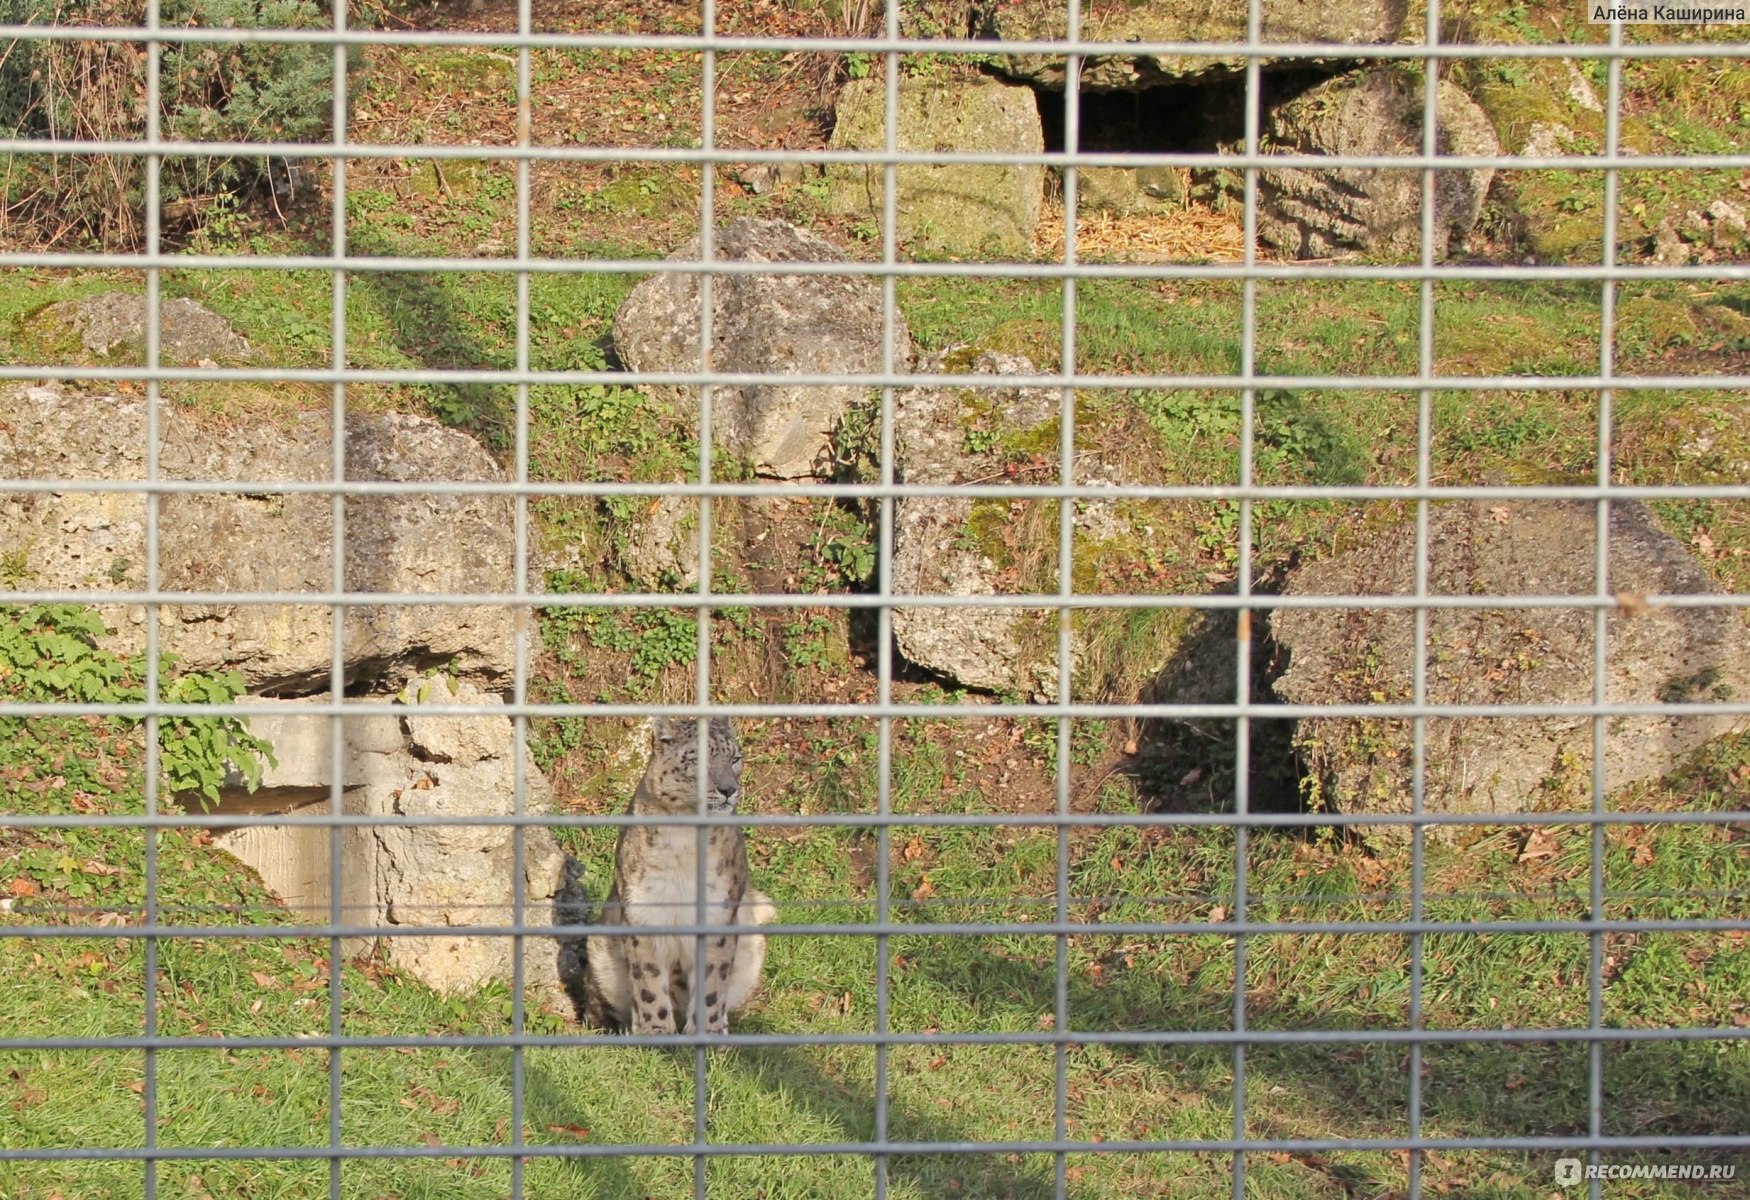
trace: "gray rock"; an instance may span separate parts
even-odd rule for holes
[[[96,356],[134,363],[145,362],[147,303],[143,294],[112,292],[52,305],[41,316],[67,323],[77,332],[84,348]],[[249,358],[250,344],[221,317],[189,298],[163,299],[160,310],[160,362],[169,365],[194,365],[203,361],[234,362]]]
[[[1207,0],[1128,0],[1123,4],[1103,6],[1084,15],[1080,30],[1084,40],[1102,42],[1245,42],[1248,6],[1238,3],[1211,3]],[[1330,43],[1338,47],[1388,43],[1397,38],[1408,9],[1407,0],[1361,0],[1357,3],[1314,5],[1301,0],[1263,0],[1261,38],[1264,43]],[[1246,69],[1244,56],[1154,55],[1139,54],[1086,58],[1082,66],[1081,85],[1094,90],[1130,89],[1231,76]],[[982,5],[977,36],[1010,40],[1064,39],[1067,35],[1066,8],[1062,0],[1017,0]],[[1001,61],[1006,74],[1046,88],[1063,89],[1067,59],[1061,55],[1008,55]]]
[[[341,840],[342,919],[347,924],[445,926],[458,932],[435,936],[383,938],[387,961],[440,990],[464,990],[513,976],[511,937],[465,933],[468,927],[513,923],[516,835],[512,824],[416,824],[422,816],[502,818],[517,812],[514,726],[503,716],[345,717],[342,810],[382,821],[344,828]],[[329,805],[334,721],[328,717],[301,713],[303,702],[285,702],[282,713],[251,719],[251,732],[274,743],[278,762],[254,794],[228,788],[218,812],[320,814]],[[333,870],[331,832],[319,826],[254,824],[222,831],[215,842],[259,874],[270,890],[304,918],[326,921],[331,913]],[[547,920],[561,877],[562,855],[548,827],[528,826],[523,830],[523,917],[531,925]],[[416,676],[400,694],[410,704],[494,706],[502,700],[465,682]],[[559,990],[555,946],[532,938],[524,944],[524,985],[555,997]],[[551,812],[551,788],[526,754],[523,765],[524,813]],[[367,949],[374,938],[351,939],[352,951]]]
[[[881,288],[874,280],[857,276],[775,274],[719,275],[713,281],[713,366],[721,371],[790,374],[802,372],[876,372],[881,369],[883,329]],[[772,383],[713,389],[713,426],[717,447],[748,460],[759,473],[788,479],[831,474],[830,433],[848,408],[869,390],[859,385],[813,386]],[[699,364],[700,305],[698,275],[666,272],[641,281],[615,315],[614,341],[622,361],[636,371],[697,371]],[[739,218],[716,235],[718,260],[781,263],[847,261],[839,250],[816,235],[781,222]],[[686,410],[697,411],[697,388],[649,387],[647,391]],[[902,370],[911,360],[910,338],[901,315],[894,312],[895,366]],[[701,249],[696,239],[670,256],[672,260],[697,260]]]
[[[621,564],[628,578],[644,589],[651,590],[694,588],[697,584],[699,567],[698,530],[699,501],[694,497],[666,496],[652,504],[647,513],[628,528],[626,543],[620,553]]]
[[[730,174],[744,187],[755,195],[766,195],[781,186],[790,186],[802,182],[806,175],[804,164],[796,162],[746,164],[730,168]]]
[[[1034,693],[1054,687],[1055,653],[1038,654],[1045,622],[1040,612],[1008,608],[894,608],[892,626],[900,653],[909,661],[973,687]],[[1046,388],[961,389],[948,387],[907,389],[894,396],[895,474],[900,483],[963,483],[991,470],[992,457],[967,449],[966,431],[975,421],[1017,431],[1038,427],[1057,418],[1060,397]],[[997,593],[999,568],[972,533],[973,499],[948,496],[904,498],[895,504],[893,588],[906,594],[971,596]],[[1036,370],[1025,357],[963,348],[936,356],[919,367],[928,372],[1028,375]]]
[[[1750,234],[1750,219],[1743,208],[1723,199],[1716,199],[1707,208],[1710,230],[1716,246],[1723,248],[1742,245]]]
[[[513,589],[513,512],[508,496],[409,495],[351,496],[345,502],[345,588],[384,594],[384,605],[347,608],[342,659],[348,682],[414,667],[446,663],[462,675],[490,680],[509,675],[514,663],[513,616],[503,607],[418,605],[407,600],[431,592],[501,592]],[[239,493],[167,494],[159,501],[159,586],[165,591],[313,593],[329,589],[332,506],[328,495]],[[73,491],[0,494],[0,548],[23,586],[88,592],[114,630],[111,648],[129,654],[145,648],[144,609],[101,604],[105,593],[145,588],[145,501],[140,493]],[[145,476],[145,403],[130,397],[72,395],[57,387],[0,388],[0,478],[138,481]],[[326,605],[165,604],[160,607],[160,645],[188,670],[237,669],[254,691],[296,694],[328,690],[332,623]],[[165,480],[318,481],[329,478],[332,446],[326,413],[234,413],[218,423],[167,403],[160,411],[160,470]],[[472,438],[414,415],[353,413],[348,424],[348,480],[503,481],[503,472]]]
[[[1123,215],[1172,211],[1183,205],[1186,182],[1175,168],[1152,167],[1146,168],[1092,167],[1077,171],[1078,209],[1085,211],[1105,211]]]
[[[1443,609],[1428,612],[1427,698],[1431,703],[1588,705],[1593,699],[1593,609]],[[1427,725],[1425,809],[1432,813],[1517,813],[1537,808],[1584,806],[1590,793],[1593,723],[1586,717],[1432,719]],[[1442,505],[1430,513],[1430,592],[1448,595],[1581,595],[1594,593],[1595,508],[1580,502],[1515,501]],[[1750,629],[1730,608],[1643,608],[1630,604],[1607,616],[1607,701],[1627,703],[1702,701],[1744,695],[1750,686]],[[1411,610],[1277,609],[1272,618],[1273,637],[1288,659],[1275,690],[1284,701],[1299,704],[1406,701],[1411,697],[1414,623]],[[1405,720],[1318,718],[1301,721],[1295,740],[1324,801],[1347,812],[1403,813],[1411,809],[1411,723]],[[1715,590],[1698,564],[1639,502],[1614,503],[1609,526],[1609,588],[1618,595],[1705,594]],[[1733,726],[1733,716],[1654,716],[1611,717],[1606,723],[1606,786],[1612,790],[1672,771],[1684,755]],[[1407,524],[1344,557],[1312,563],[1292,574],[1288,595],[1404,595],[1414,591],[1414,534]]]
[[[1381,258],[1419,258],[1422,232],[1422,178],[1419,170],[1355,168],[1312,169],[1286,168],[1259,172],[1259,238],[1292,257],[1317,258],[1362,251]],[[1268,147],[1285,153],[1339,155],[1410,155],[1422,152],[1423,83],[1401,66],[1379,66],[1329,80],[1272,111],[1266,123]],[[1494,172],[1489,168],[1438,171],[1435,188],[1434,258],[1444,258],[1451,244],[1464,241],[1476,224]],[[1501,151],[1487,116],[1457,85],[1445,80],[1437,88],[1437,152],[1449,155],[1494,155]]]
[[[1501,59],[1458,59],[1449,64],[1446,78],[1463,88],[1485,113],[1505,154],[1530,157],[1596,153],[1606,137],[1604,106],[1574,59],[1515,59],[1510,70],[1501,70]],[[1498,173],[1493,189],[1512,236],[1539,262],[1597,262],[1602,254],[1602,226],[1595,202],[1576,204],[1575,200],[1601,190],[1601,182],[1562,171],[1509,169]],[[1477,11],[1458,17],[1445,40],[1459,44],[1546,44],[1550,34],[1535,22],[1511,21]],[[1656,148],[1648,132],[1631,116],[1621,123],[1621,153],[1646,153]],[[1667,213],[1655,210],[1647,214],[1646,226],[1655,226]]]
[[[901,594],[967,596],[1055,592],[1056,507],[1044,503],[981,499],[951,495],[901,498],[895,504],[893,588]],[[895,392],[895,479],[912,485],[1000,481],[1017,453],[1026,459],[1036,446],[1057,446],[1062,398],[1058,390],[999,384],[987,387],[918,387]],[[1058,689],[1057,616],[1051,608],[901,607],[894,608],[892,625],[899,651],[909,661],[971,687],[1043,699],[1055,697]],[[1079,576],[1109,555],[1129,556],[1154,536],[1159,511],[1145,504],[1090,496],[1074,501],[1074,572]],[[1038,373],[1027,357],[964,345],[933,355],[918,368],[930,373],[1002,376]],[[1109,465],[1101,451],[1077,453],[1076,486],[1098,488],[1137,482],[1123,456]],[[1103,695],[1101,679],[1084,677],[1091,634],[1079,623],[1072,629],[1070,669],[1073,695]],[[1036,550],[1046,544],[1051,582],[1041,579]]]
[[[954,254],[999,253],[1027,253],[1042,208],[1044,168],[1037,164],[932,164],[900,166],[896,172],[898,237],[916,247]],[[900,152],[957,152],[1042,153],[1043,132],[1033,90],[987,79],[970,82],[901,80],[898,99],[896,147]],[[838,98],[831,149],[877,151],[885,150],[885,85],[877,79],[851,81]],[[825,169],[831,211],[879,222],[883,213],[885,168],[880,165],[831,165]]]

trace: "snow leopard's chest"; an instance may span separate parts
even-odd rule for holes
[[[701,921],[698,903],[700,877],[698,828],[678,826],[652,828],[623,874],[622,900],[629,923],[644,925],[693,925]],[[708,849],[705,870],[705,923],[723,923],[732,919],[731,902],[745,886],[724,863],[714,862]]]

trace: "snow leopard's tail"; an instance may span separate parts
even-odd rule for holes
[[[589,1006],[588,987],[587,939],[582,927],[592,924],[595,918],[594,907],[584,886],[584,867],[577,858],[567,853],[564,859],[560,884],[553,897],[553,923],[557,930],[559,979],[580,1015],[585,1015]]]

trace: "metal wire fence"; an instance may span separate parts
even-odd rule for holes
[[[1604,1056],[1628,1045],[1710,1043],[1743,1068],[1743,1026],[1607,1020],[1613,939],[1748,931],[1741,888],[1680,891],[1684,915],[1654,918],[1608,902],[1605,837],[1618,828],[1741,827],[1747,804],[1653,810],[1615,801],[1605,755],[1612,720],[1636,716],[1750,716],[1750,698],[1626,700],[1608,694],[1608,622],[1640,605],[1742,611],[1750,597],[1731,593],[1622,596],[1611,585],[1611,505],[1631,500],[1750,501],[1750,483],[1618,478],[1613,407],[1620,393],[1750,389],[1750,373],[1620,372],[1614,334],[1621,288],[1660,280],[1712,286],[1750,282],[1750,264],[1627,261],[1618,243],[1619,177],[1628,170],[1750,171],[1750,153],[1632,154],[1623,141],[1624,63],[1750,56],[1750,42],[1626,41],[1620,22],[1595,43],[1484,45],[1443,42],[1439,0],[1398,44],[1353,47],[1264,41],[1265,4],[1250,3],[1244,37],[1228,43],[1100,42],[1072,4],[1062,40],[903,37],[899,3],[868,38],[722,35],[717,4],[701,0],[697,33],[544,32],[531,0],[519,0],[515,33],[353,28],[343,4],[329,29],[234,29],[165,24],[154,0],[141,27],[9,26],[0,41],[107,41],[142,49],[147,95],[139,140],[0,139],[2,155],[106,154],[144,161],[144,245],[137,252],[7,248],[0,268],[142,273],[147,307],[144,366],[0,362],[0,379],[139,385],[145,396],[144,474],[138,481],[9,477],[5,491],[25,498],[100,492],[145,498],[144,580],[101,593],[102,603],[144,607],[145,700],[4,701],[6,718],[127,716],[145,725],[144,812],[23,812],[6,803],[7,836],[54,830],[142,830],[145,908],[100,935],[141,946],[144,987],[124,1032],[0,1035],[0,1054],[141,1053],[142,1126],[89,1145],[0,1139],[0,1162],[138,1161],[143,1195],[156,1195],[165,1163],[279,1159],[327,1162],[329,1195],[355,1194],[345,1168],[372,1159],[507,1161],[509,1195],[541,1194],[524,1173],[537,1160],[677,1157],[694,1163],[693,1193],[705,1195],[714,1158],[859,1156],[875,1194],[924,1194],[894,1164],[916,1156],[1046,1156],[1050,1167],[1011,1194],[1082,1195],[1077,1164],[1089,1156],[1198,1156],[1223,1162],[1234,1197],[1260,1193],[1250,1179],[1263,1155],[1403,1154],[1407,1195],[1421,1195],[1429,1155],[1489,1151],[1572,1155],[1597,1168],[1655,1150],[1744,1165],[1750,1133],[1640,1128],[1611,1120]],[[786,913],[773,938],[866,938],[872,951],[874,1016],[867,1032],[735,1028],[725,1035],[601,1035],[537,1030],[524,995],[527,966],[557,930],[524,896],[528,831],[555,827],[616,830],[634,817],[550,811],[531,804],[525,757],[533,720],[672,716],[867,720],[874,731],[875,790],[857,811],[664,818],[674,824],[748,826],[755,837],[813,828],[873,834],[870,912],[855,919],[769,886]],[[428,714],[513,722],[516,807],[503,816],[420,814],[399,825],[507,828],[514,842],[509,920],[465,929],[512,942],[508,1022],[504,1033],[455,1033],[436,1025],[382,1036],[350,1032],[341,971],[328,974],[325,1032],[164,1033],[167,949],[199,940],[325,939],[329,964],[342,962],[353,938],[446,938],[450,926],[362,921],[343,905],[343,839],[387,820],[346,808],[342,736],[331,739],[329,804],[288,814],[183,812],[159,779],[160,733],[175,718],[274,712],[249,696],[221,704],[173,702],[159,673],[159,610],[167,605],[326,606],[331,612],[330,692],[301,711],[332,721]],[[720,169],[742,164],[871,164],[883,172],[879,254],[864,261],[785,264],[788,274],[868,277],[881,287],[884,349],[878,370],[775,375],[714,369],[713,286],[723,278],[772,272],[771,264],[718,258]],[[164,385],[212,381],[327,386],[333,430],[347,428],[350,389],[369,384],[498,385],[514,392],[506,482],[349,480],[345,438],[334,437],[329,477],[310,481],[168,478],[160,458]],[[1207,154],[1082,151],[1080,69],[1091,60],[1142,54],[1243,59],[1244,144],[1220,164],[1243,175],[1243,259],[1234,263],[1086,261],[1077,250],[1078,173],[1099,166],[1208,167]],[[696,672],[691,703],[536,700],[532,612],[675,609],[676,593],[532,590],[538,500],[685,496],[699,511]],[[160,57],[167,47],[240,44],[325,46],[333,52],[332,141],[306,143],[176,141],[162,129]],[[503,705],[346,701],[348,613],[392,605],[502,607],[516,612],[514,670]],[[548,384],[671,385],[697,390],[698,478],[677,484],[532,477],[530,388]],[[1064,149],[1036,153],[903,152],[897,135],[903,62],[919,56],[1065,55]],[[536,369],[531,351],[531,282],[538,277],[667,273],[698,278],[700,338],[697,370]],[[362,497],[509,496],[516,552],[509,590],[389,596],[348,585],[347,503]],[[885,68],[885,150],[726,149],[717,141],[717,74],[724,55],[864,54]],[[326,586],[295,592],[166,589],[160,567],[166,498],[235,494],[328,497],[332,530]],[[162,361],[166,272],[329,272],[330,361],[324,367],[180,367]],[[728,479],[713,461],[713,392],[773,382],[859,385],[879,395],[878,477],[844,483]],[[684,165],[699,170],[699,259],[573,258],[535,254],[530,204],[537,165],[605,163]],[[510,274],[515,280],[514,367],[367,369],[348,361],[348,296],[360,277],[398,272]],[[1061,171],[1066,222],[1062,255],[1051,261],[918,260],[901,253],[899,168],[932,164],[1038,164]],[[350,119],[348,55],[362,49],[490,49],[515,55],[516,139],[508,146],[361,142]],[[166,158],[242,156],[327,165],[331,240],[325,253],[234,254],[167,248],[159,179]],[[538,52],[652,50],[696,55],[702,105],[695,145],[632,147],[537,143],[530,130]],[[348,204],[352,163],[402,158],[499,161],[514,166],[515,252],[473,258],[361,254]],[[1595,153],[1440,154],[1435,83],[1445,65],[1477,58],[1527,63],[1554,58],[1603,64],[1604,135]],[[1435,256],[1436,188],[1443,170],[1570,171],[1603,178],[1601,261],[1571,264],[1446,262]],[[1584,502],[1596,508],[1595,586],[1586,594],[1445,594],[1430,585],[1430,512],[1454,500]],[[906,594],[893,579],[896,504],[938,495],[1056,505],[1056,590],[1014,595]],[[1060,366],[1021,376],[907,372],[897,350],[898,286],[906,279],[1039,280],[1061,288]],[[160,1144],[160,1066],[170,1054],[326,1050],[325,1130],[294,1145]],[[872,505],[879,566],[871,590],[819,593],[718,591],[710,561],[717,504],[779,494]],[[1422,188],[1419,262],[1279,261],[1258,253],[1260,171],[1288,167],[1418,170]],[[1262,144],[1263,62],[1349,57],[1421,67],[1424,139],[1417,153],[1338,156],[1284,154]],[[1049,482],[914,483],[896,474],[896,399],[906,387],[1055,389],[1058,429]],[[1582,610],[1593,629],[1592,696],[1583,704],[1430,700],[1428,623],[1442,610]],[[693,1057],[693,1105],[682,1140],[666,1144],[528,1138],[529,1054],[677,1045]],[[1446,718],[1556,718],[1591,725],[1586,807],[1509,813],[1425,810],[1429,728]],[[1236,508],[1232,590],[1190,595],[1088,594],[1075,588],[1076,500],[1228,501]],[[1140,388],[1218,389],[1238,399],[1238,474],[1223,482],[1077,482],[1077,395]],[[1050,811],[915,812],[894,803],[895,723],[973,718],[1052,721],[1055,771]],[[804,605],[873,616],[873,699],[715,702],[713,627],[727,607],[782,610]],[[1415,623],[1410,694],[1358,703],[1283,704],[1257,694],[1251,616],[1260,611],[1358,608],[1407,612]],[[1211,934],[1210,902],[1231,949],[1231,1011],[1223,1028],[1077,1027],[1070,944],[1081,935],[1187,940]],[[493,1143],[362,1143],[343,1083],[343,1062],[383,1049],[504,1051],[510,1120]],[[980,704],[896,697],[895,608],[1034,610],[1055,622],[1055,680],[1048,696]],[[1241,297],[1237,368],[1221,373],[1126,373],[1083,362],[1077,288],[1098,280],[1234,281]],[[1071,685],[1076,614],[1145,608],[1238,614],[1231,701],[1079,699]],[[1435,366],[1436,289],[1460,281],[1592,288],[1601,309],[1595,362],[1569,375],[1450,374]],[[710,1053],[720,1048],[871,1048],[868,1137],[726,1141],[714,1135]],[[1071,794],[1074,721],[1217,720],[1232,730],[1233,794],[1217,811],[1091,812]],[[1320,717],[1410,721],[1413,802],[1406,812],[1280,810],[1258,804],[1249,767],[1264,723]],[[1401,503],[1414,512],[1415,587],[1402,595],[1281,595],[1263,591],[1253,563],[1266,503]],[[1414,482],[1314,484],[1263,481],[1256,468],[1261,406],[1268,390],[1309,388],[1399,394],[1415,409]],[[1434,471],[1435,397],[1500,391],[1587,394],[1596,406],[1596,458],[1590,478],[1551,483],[1456,483]],[[895,941],[922,929],[936,937],[1049,939],[1049,1011],[1035,1029],[915,1029],[894,1024]],[[1359,280],[1400,282],[1418,295],[1414,371],[1328,375],[1260,370],[1259,287]],[[245,907],[162,908],[164,833],[256,826],[328,831],[329,911],[265,924]],[[1048,1129],[1030,1137],[925,1137],[893,1120],[894,1053],[913,1046],[1032,1046],[1052,1053]],[[1577,1026],[1454,1028],[1425,1019],[1431,939],[1577,935],[1587,947],[1570,984],[1586,989],[1586,1020]],[[1087,1047],[1216,1048],[1228,1057],[1232,1132],[1194,1140],[1072,1122],[1072,1054]],[[1584,1126],[1553,1133],[1427,1132],[1423,1114],[1430,1057],[1453,1047],[1583,1047]],[[1260,1022],[1249,950],[1272,937],[1396,938],[1408,960],[1401,1028]],[[1401,1054],[1405,1117],[1400,1135],[1355,1137],[1338,1127],[1259,1125],[1247,1070],[1275,1047],[1386,1046]],[[1548,894],[1545,917],[1477,915],[1425,883],[1429,834],[1506,825],[1522,830],[1572,828],[1587,838],[1583,871]],[[1025,830],[1055,839],[1044,895],[942,897],[925,927],[893,877],[896,831]],[[1318,828],[1409,831],[1407,878],[1322,899],[1350,907],[1326,920],[1283,914],[1306,896],[1257,894],[1248,878],[1256,838]],[[1076,836],[1109,828],[1230,833],[1231,888],[1144,897],[1077,895],[1071,871]],[[16,945],[93,937],[90,919],[50,919],[23,906],[0,929]],[[11,584],[9,605],[93,603],[91,591]],[[1147,898],[1171,919],[1096,919],[1088,906]],[[1482,885],[1469,900],[1537,899],[1524,891]],[[672,932],[702,939],[725,931],[700,917]],[[805,1175],[781,1194],[818,1195]]]

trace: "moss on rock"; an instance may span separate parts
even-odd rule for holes
[[[944,164],[900,166],[896,173],[899,236],[919,247],[946,253],[1025,253],[1030,247],[1043,202],[1043,166],[1015,163],[994,165]],[[1044,146],[1042,128],[1032,90],[985,79],[974,81],[901,81],[895,143],[901,152],[961,152],[1042,153]],[[884,85],[876,79],[853,80],[840,96],[830,147],[835,150],[883,151],[886,146]],[[826,167],[830,211],[880,222],[884,207],[885,168],[879,165],[837,164]]]

